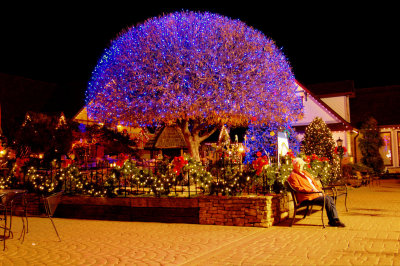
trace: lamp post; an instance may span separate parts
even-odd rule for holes
[[[336,142],[337,142],[337,154],[339,155],[340,161],[340,171],[342,171],[342,167],[341,162],[344,154],[343,141],[343,140],[339,138],[341,137],[339,137]]]

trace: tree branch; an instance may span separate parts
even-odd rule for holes
[[[217,129],[217,127],[214,128],[214,129],[207,133],[201,136],[199,136],[200,142],[204,141],[205,140],[213,134]]]

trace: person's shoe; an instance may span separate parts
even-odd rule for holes
[[[339,220],[335,220],[331,222],[329,222],[330,227],[331,226],[336,227],[345,227],[345,224],[343,223]]]

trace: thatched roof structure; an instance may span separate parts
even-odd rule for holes
[[[153,138],[148,141],[145,146],[145,149],[162,149],[183,148],[187,148],[186,141],[185,143],[184,137],[180,130],[179,130],[172,126],[166,126],[155,133]]]

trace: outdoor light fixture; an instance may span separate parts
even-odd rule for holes
[[[344,140],[340,139],[340,136],[337,140],[337,145],[338,147],[342,147],[343,143],[343,141]]]

